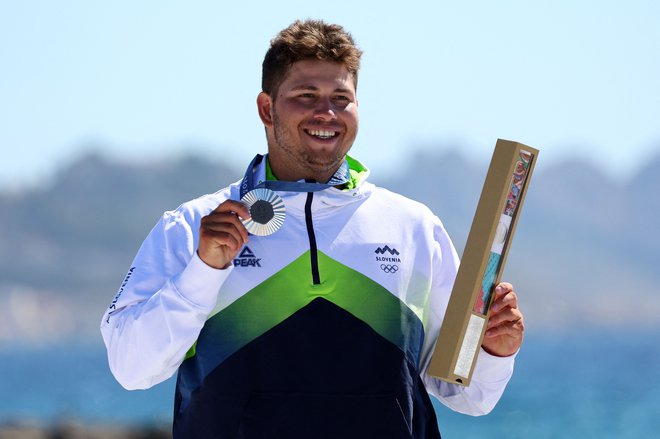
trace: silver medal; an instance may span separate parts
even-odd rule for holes
[[[241,198],[241,202],[247,207],[250,212],[251,218],[246,220],[241,220],[249,233],[260,236],[266,236],[275,233],[284,223],[286,209],[282,198],[273,191],[266,188],[257,188],[247,193]]]

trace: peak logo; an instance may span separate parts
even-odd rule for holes
[[[380,247],[375,250],[376,255],[377,254],[384,254],[387,252],[391,255],[395,255],[397,256],[401,254],[394,248],[391,248],[387,245],[383,246],[385,247]]]
[[[245,246],[237,258],[233,260],[233,265],[236,267],[261,267],[260,260],[261,262],[261,258],[257,258],[256,256],[249,247]]]
[[[254,258],[255,256],[254,254],[249,247],[246,246],[241,252],[239,256],[239,258]]]

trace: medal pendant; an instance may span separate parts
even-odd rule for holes
[[[267,236],[276,232],[284,223],[286,209],[282,199],[278,194],[271,190],[266,188],[258,188],[249,192],[242,197],[241,202],[247,207],[250,212],[251,218],[246,220],[241,220],[249,233],[260,236]]]

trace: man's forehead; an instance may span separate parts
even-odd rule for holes
[[[291,65],[282,83],[288,90],[318,90],[322,87],[330,87],[344,91],[355,91],[354,79],[353,76],[343,64],[334,62],[317,60],[305,60],[298,61]]]

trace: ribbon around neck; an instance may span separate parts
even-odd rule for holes
[[[240,186],[240,195],[241,199],[248,193],[254,189],[259,188],[266,188],[276,191],[299,192],[314,192],[322,190],[347,183],[350,179],[350,172],[348,162],[344,160],[334,175],[325,183],[321,183],[310,181],[304,181],[289,182],[291,181],[268,180],[261,182],[255,186],[254,183],[254,173],[256,166],[262,162],[265,156],[258,153],[248,166]]]

